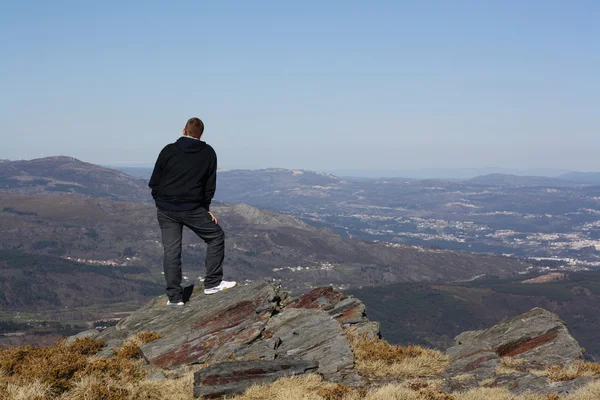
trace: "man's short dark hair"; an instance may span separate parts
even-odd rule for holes
[[[195,118],[190,118],[187,122],[185,127],[185,131],[186,135],[199,139],[203,133],[204,129],[204,125],[202,121],[198,118],[193,117]]]

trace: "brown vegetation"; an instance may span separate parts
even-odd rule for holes
[[[440,392],[435,385],[420,384],[412,383],[389,384],[361,393],[352,389],[341,389],[340,385],[324,383],[317,375],[308,375],[304,376],[283,378],[271,384],[255,386],[242,395],[234,398],[238,400],[262,400],[266,399],[275,400],[483,400],[597,400],[600,396],[600,381],[591,384],[563,397],[530,393],[516,395],[511,393],[507,389],[497,388],[480,388],[452,394]]]
[[[58,398],[83,384],[98,396],[92,398],[115,399],[124,399],[124,386],[140,381],[146,376],[146,372],[139,368],[141,364],[139,346],[159,338],[158,334],[144,332],[128,341],[109,358],[98,358],[94,356],[104,344],[102,341],[89,338],[81,338],[68,345],[63,339],[54,346],[46,347],[23,346],[0,351],[0,398],[47,399]]]
[[[545,372],[550,380],[555,381],[567,381],[582,377],[595,377],[600,375],[600,364],[589,362],[585,362],[577,361],[565,367],[557,366],[550,366]]]
[[[386,341],[378,338],[371,339],[364,335],[362,336],[350,336],[350,341],[355,353],[357,370],[363,374],[374,376],[391,376],[408,378],[425,377],[435,376],[443,372],[449,364],[449,359],[442,353],[436,350],[426,349],[419,346],[395,346],[390,344]]]
[[[170,379],[148,380],[144,379],[149,370],[142,367],[144,363],[139,358],[141,345],[160,338],[157,333],[141,333],[126,342],[112,357],[100,358],[94,356],[103,345],[101,341],[88,338],[79,339],[70,345],[61,340],[56,346],[44,348],[26,346],[0,351],[0,400],[138,400],[193,400],[193,368],[182,375]],[[341,384],[324,382],[318,375],[311,375],[283,378],[271,384],[254,386],[235,399],[248,400],[433,400],[591,400],[600,398],[600,381],[595,382],[567,396],[529,394],[515,395],[502,388],[480,388],[451,394],[441,391],[442,380],[430,380],[444,370],[449,360],[439,352],[414,346],[405,347],[391,345],[385,341],[363,337],[351,337],[359,370],[367,375],[396,378],[397,382],[369,389],[347,387]],[[596,376],[600,374],[600,364],[579,362],[564,368],[552,367],[543,372],[554,381],[573,379],[582,376]],[[501,367],[508,370],[521,368],[523,363],[516,359],[504,358]]]

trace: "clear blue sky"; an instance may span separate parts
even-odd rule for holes
[[[222,168],[290,167],[318,170],[498,167],[600,170],[600,2],[593,0],[401,1],[3,1],[0,6],[0,158],[39,157],[42,153],[71,155],[87,161],[108,164],[152,164],[160,148],[177,137],[187,118],[197,115],[206,122],[205,140],[216,148]]]

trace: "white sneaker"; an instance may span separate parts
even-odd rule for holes
[[[235,287],[238,283],[234,281],[221,281],[221,282],[218,286],[203,290],[206,295],[214,294],[220,291],[226,290]]]
[[[171,303],[169,300],[167,303],[168,306],[183,306],[185,303],[182,301],[175,303]]]

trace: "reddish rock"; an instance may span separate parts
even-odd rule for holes
[[[171,368],[187,364],[202,363],[208,361],[216,362],[225,360],[235,351],[259,338],[266,324],[278,305],[279,292],[276,286],[268,282],[262,282],[251,285],[237,287],[228,291],[209,296],[196,295],[183,307],[168,307],[164,296],[156,299],[122,321],[113,329],[108,329],[98,336],[113,343],[116,348],[124,339],[143,331],[154,331],[159,333],[162,338],[142,346],[141,350],[144,357],[149,363],[162,368]]]
[[[271,382],[285,376],[298,375],[306,373],[315,372],[319,364],[313,361],[305,361],[286,359],[280,359],[269,361],[257,361],[229,362],[213,365],[196,372],[194,376],[194,396],[210,399],[241,393],[254,384],[265,383]]]
[[[153,301],[123,320],[115,327],[102,332],[98,337],[110,344],[110,349],[104,349],[102,355],[109,356],[112,348],[119,347],[125,339],[143,331],[157,331],[162,337],[141,347],[141,351],[146,361],[156,367],[174,369],[184,365],[221,362],[235,360],[251,360],[272,361],[282,359],[290,359],[318,363],[317,371],[328,380],[353,385],[363,382],[354,369],[354,355],[344,328],[349,326],[354,330],[372,335],[378,334],[378,324],[369,322],[364,315],[364,305],[357,299],[343,295],[329,287],[318,289],[296,300],[293,305],[281,308],[281,299],[286,297],[288,293],[280,292],[279,285],[266,281],[238,287],[212,296],[196,295],[182,307],[168,307],[164,296]]]
[[[496,352],[499,356],[504,357],[514,357],[520,355],[545,344],[554,342],[558,337],[558,332],[549,332],[532,338],[524,338],[515,342],[508,343],[497,348]]]
[[[583,352],[576,340],[572,337],[563,321],[556,315],[544,309],[538,308],[511,319],[503,321],[496,325],[486,330],[462,333],[455,340],[456,346],[448,350],[448,354],[454,359],[462,358],[469,352],[479,349],[495,352],[499,357],[515,357],[533,361],[539,364],[564,364],[582,357]]]
[[[356,298],[347,296],[330,287],[317,288],[293,301],[285,308],[314,309],[319,309],[325,311],[343,325],[363,323],[368,321],[366,317],[366,308],[362,302]]]
[[[448,379],[446,386],[446,390],[463,390],[473,387],[478,387],[480,382],[490,379],[494,387],[503,387],[513,392],[518,393],[530,390],[543,394],[564,394],[585,383],[584,380],[577,380],[570,383],[549,383],[548,379],[529,372],[533,369],[541,369],[549,365],[565,365],[580,359],[582,355],[582,350],[576,341],[569,333],[564,323],[558,316],[544,309],[536,308],[527,313],[504,321],[486,330],[466,332],[456,337],[455,341],[456,345],[446,351],[452,362],[445,375]],[[503,357],[513,357],[521,360],[519,367],[509,374],[497,369]],[[458,386],[452,377],[468,374],[473,378],[461,381]]]
[[[287,308],[326,309],[331,307],[348,297],[330,287],[319,287],[303,295],[288,305]]]

